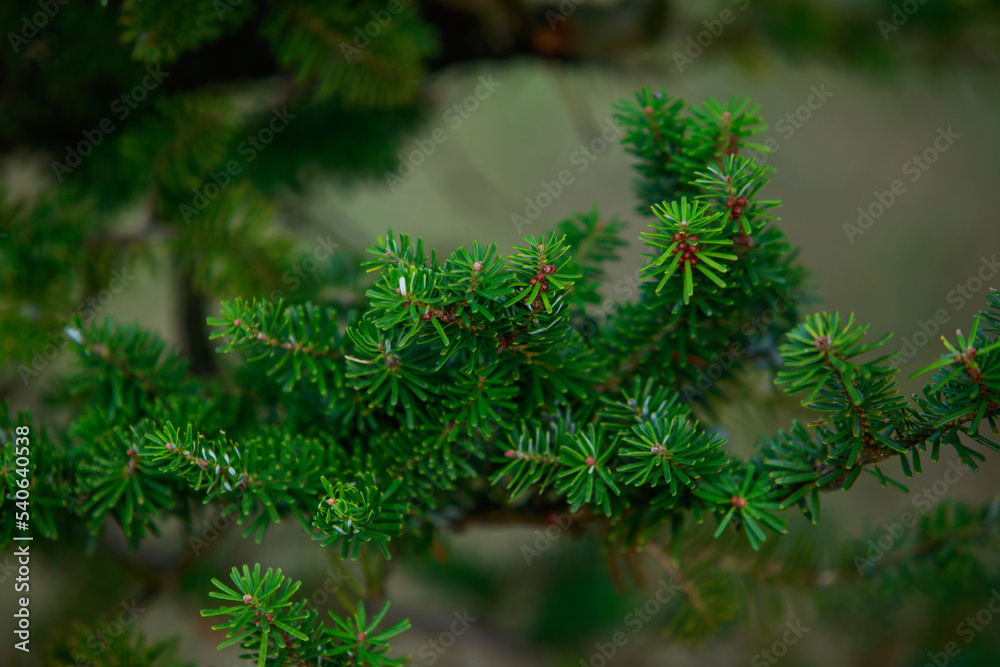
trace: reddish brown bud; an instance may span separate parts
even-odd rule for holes
[[[690,235],[689,242],[693,244],[698,242],[699,238],[697,234]]]
[[[537,278],[533,277],[530,279],[529,280],[529,285],[533,286],[537,284],[538,281]]]
[[[248,604],[247,605],[251,604],[254,600],[253,596],[249,594],[244,594],[243,597],[244,604]]]
[[[745,508],[748,504],[746,499],[742,497],[735,495],[731,497],[730,501],[733,506],[740,509]]]
[[[595,466],[596,462],[595,458],[592,456],[588,456],[585,460],[585,464],[589,467],[591,467]]]
[[[427,321],[431,320],[432,316],[430,312],[425,312],[422,316],[423,320]]]
[[[542,267],[542,272],[546,274],[550,274],[555,273],[556,269],[555,265],[551,264],[547,264]]]
[[[517,458],[517,452],[513,449],[505,451],[504,456],[507,458]]]
[[[543,283],[540,287],[540,291],[543,292],[544,292],[548,291],[549,287],[550,286],[546,283]]]
[[[475,261],[472,267],[473,271],[477,272],[482,270],[483,266],[482,262],[479,261]]]

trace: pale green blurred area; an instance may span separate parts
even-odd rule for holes
[[[648,84],[699,104],[707,97],[750,96],[771,128],[762,138],[775,138],[778,150],[767,160],[777,171],[766,195],[785,201],[777,215],[816,281],[820,309],[855,313],[859,321],[871,323],[871,336],[897,332],[889,347],[895,351],[941,308],[949,317],[944,333],[968,329],[974,312],[985,303],[985,285],[960,307],[948,293],[974,276],[985,258],[1000,254],[996,197],[1000,91],[995,74],[954,71],[943,79],[907,71],[879,79],[801,63],[767,61],[755,71],[703,57],[678,74],[666,52],[658,66],[649,62],[624,70],[509,64],[448,72],[433,79],[429,91],[438,109],[413,140],[426,140],[440,126],[448,137],[394,192],[381,180],[350,189],[332,183],[315,187],[304,202],[312,217],[350,247],[362,249],[387,228],[417,236],[442,253],[473,241],[494,242],[508,252],[521,236],[511,219],[566,169],[574,180],[524,232],[544,233],[565,215],[597,205],[603,215],[625,219],[629,247],[609,273],[612,283],[633,274],[642,257],[638,236],[644,225],[633,198],[631,160],[618,145],[611,145],[582,171],[573,153],[598,136],[611,116],[611,104]],[[697,652],[658,639],[656,617],[634,636],[626,624],[627,611],[647,598],[640,590],[616,597],[593,542],[565,536],[528,566],[521,549],[538,539],[533,530],[477,528],[449,539],[449,566],[397,563],[387,584],[393,617],[410,616],[415,628],[395,642],[399,651],[414,654],[414,664],[447,666],[578,665],[621,629],[631,639],[608,665],[743,665],[778,637],[753,628],[726,634]],[[228,530],[185,577],[199,584],[166,590],[140,617],[139,626],[149,634],[181,632],[184,655],[203,664],[231,665],[239,651],[214,651],[220,638],[196,612],[207,605],[207,577],[224,578],[231,564],[262,562],[303,580],[305,593],[321,587],[328,561],[295,524],[275,528],[261,548]],[[755,382],[720,410],[735,447],[745,452],[756,439],[789,424],[797,401],[780,398],[766,381]],[[913,507],[909,497],[864,478],[850,494],[826,494],[822,524],[855,534]],[[790,614],[812,628],[781,664],[854,665],[855,648],[843,637],[824,628],[805,598],[795,598]],[[147,276],[112,305],[108,314],[123,321],[142,321],[175,338],[168,286]],[[905,180],[906,192],[862,235],[850,241],[844,227],[896,179]],[[979,473],[948,489],[948,499],[981,501],[995,496],[1000,463],[990,456]],[[914,183],[902,170],[906,162],[932,145],[939,128],[950,128],[961,137]],[[502,84],[456,127],[443,116],[448,108],[472,94],[482,75]],[[823,86],[834,94],[790,135],[775,125],[807,101],[813,87]],[[465,609],[479,619],[443,653],[427,650]],[[69,554],[41,591],[72,589],[76,555]],[[142,555],[162,560],[187,548],[166,537],[145,546]],[[936,358],[941,348],[934,339],[903,367],[904,377]],[[914,492],[931,487],[947,466],[925,464],[924,475],[912,484]],[[543,646],[538,640],[544,628],[557,628],[563,647]],[[41,609],[60,602],[39,592],[34,603]],[[900,382],[907,393],[919,390],[921,379]],[[900,664],[901,655],[886,655],[884,664]],[[815,530],[793,520],[793,529]],[[885,469],[901,478],[897,464]],[[651,581],[661,577],[650,564]],[[1000,274],[989,283],[1000,288]]]

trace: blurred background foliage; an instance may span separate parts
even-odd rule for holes
[[[608,137],[612,103],[646,85],[697,101],[747,96],[762,107],[771,154],[761,159],[778,170],[767,196],[783,200],[782,224],[818,285],[816,308],[856,313],[877,334],[893,330],[908,373],[935,358],[939,349],[914,337],[943,309],[943,333],[966,327],[987,297],[970,279],[985,276],[1000,245],[990,191],[1000,139],[1000,4],[988,0],[655,2],[650,0],[357,2],[218,0],[85,2],[0,4],[0,257],[0,395],[59,423],[56,377],[69,366],[59,332],[73,313],[143,324],[181,347],[198,373],[210,373],[218,362],[203,325],[221,297],[275,295],[294,301],[340,301],[365,280],[358,268],[360,251],[389,226],[423,238],[442,253],[477,239],[509,248],[524,234],[545,232],[566,215],[596,205],[626,222],[625,238],[635,238],[643,226],[631,188],[630,158]],[[655,665],[772,664],[762,655],[785,631],[749,617],[695,647],[670,645],[655,617],[633,636],[629,613],[658,587],[617,589],[596,541],[570,535],[546,544],[533,529],[471,527],[438,547],[440,557],[398,563],[389,583],[395,616],[409,616],[415,627],[395,644],[422,665],[598,665],[599,647],[623,629],[630,639],[608,664]],[[100,626],[133,599],[143,610],[128,627],[154,638],[181,633],[178,656],[204,664],[233,664],[238,651],[215,652],[216,638],[199,616],[208,582],[236,562],[258,561],[304,581],[304,591],[323,591],[332,563],[293,526],[279,526],[259,548],[220,518],[195,549],[175,524],[130,556],[119,530],[109,526],[102,538],[102,560],[87,557],[83,540],[38,545],[32,608],[38,645],[53,645],[78,621]],[[781,660],[788,665],[923,665],[950,640],[962,647],[949,665],[997,664],[1000,625],[987,625],[966,645],[959,624],[985,606],[1000,578],[995,570],[928,580],[911,571],[865,605],[837,594],[793,599],[791,619],[810,629]],[[954,501],[982,502],[995,496],[996,463],[989,459],[979,474],[936,493],[946,465],[926,470],[909,497],[869,481],[849,496],[828,498],[823,522],[839,536],[876,537],[925,491],[938,511]],[[715,407],[738,447],[787,425],[797,411],[761,374],[753,392],[734,393]],[[607,297],[625,299],[640,256],[634,242],[611,269]],[[858,237],[844,231],[898,178],[907,189]],[[914,179],[905,166],[949,127],[959,137]],[[445,652],[427,648],[465,611],[477,619]],[[801,525],[804,541],[789,543],[780,562],[794,569],[795,554],[831,548]],[[750,556],[721,544],[697,576],[711,578],[713,563]],[[538,195],[565,170],[572,181],[546,206]],[[323,262],[308,261],[332,242],[338,250]],[[547,548],[527,564],[523,546]]]

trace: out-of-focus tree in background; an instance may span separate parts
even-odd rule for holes
[[[889,347],[902,352],[904,377],[939,356],[938,335],[967,329],[997,280],[999,242],[991,190],[1000,140],[1000,5],[986,0],[635,2],[588,0],[556,2],[151,0],[108,2],[49,0],[0,6],[0,366],[0,396],[59,429],[83,400],[64,376],[71,368],[67,322],[113,320],[152,329],[181,349],[195,376],[212,378],[227,361],[216,354],[206,322],[224,299],[255,297],[349,305],[369,282],[360,264],[363,249],[389,226],[421,238],[443,254],[474,241],[498,243],[502,251],[592,204],[625,220],[625,238],[636,238],[646,224],[633,191],[633,158],[620,149],[610,105],[645,85],[690,99],[752,97],[769,129],[754,140],[771,150],[755,157],[777,170],[766,196],[783,200],[782,225],[817,287],[815,308],[856,313],[876,333],[897,332]],[[567,535],[553,541],[534,528],[475,526],[453,533],[429,555],[392,564],[393,618],[409,617],[414,627],[393,645],[426,665],[925,664],[955,641],[949,665],[996,664],[1000,626],[968,624],[1000,588],[1000,571],[949,579],[926,600],[900,595],[890,584],[862,603],[832,595],[820,601],[785,589],[788,626],[763,622],[772,599],[747,586],[747,616],[696,645],[670,643],[659,606],[640,623],[632,610],[656,595],[657,583],[619,590],[594,537]],[[282,568],[308,591],[329,591],[336,566],[294,526],[278,525],[259,546],[227,518],[199,514],[193,531],[173,519],[135,546],[112,521],[90,532],[68,521],[56,542],[34,541],[32,610],[36,647],[63,646],[66,665],[78,654],[66,638],[78,622],[91,625],[75,642],[114,622],[155,639],[180,634],[179,656],[203,664],[234,664],[239,650],[214,651],[220,639],[199,616],[210,579],[244,561]],[[945,464],[917,479],[908,496],[868,480],[848,496],[827,498],[820,543],[884,537],[906,511],[925,517],[950,502],[982,503],[995,495],[996,462],[987,460],[979,473],[948,484]],[[709,405],[733,443],[747,452],[759,434],[774,432],[802,413],[797,401],[780,395],[761,373],[760,381]],[[606,295],[614,299],[632,289],[641,251],[635,242],[607,270]],[[11,551],[1,555],[4,625],[13,614]],[[336,608],[336,595],[323,593],[312,600],[321,609]]]

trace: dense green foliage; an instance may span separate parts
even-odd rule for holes
[[[589,536],[601,544],[612,579],[642,581],[644,567],[659,567],[683,589],[658,626],[681,640],[703,641],[742,617],[780,617],[787,588],[831,590],[818,604],[940,590],[995,578],[1000,504],[941,503],[919,517],[886,558],[865,539],[830,544],[819,517],[824,491],[850,490],[862,474],[903,490],[893,473],[912,479],[949,449],[972,472],[996,444],[1000,401],[1000,292],[992,290],[987,306],[924,372],[929,382],[912,400],[898,393],[892,354],[851,315],[807,312],[811,283],[777,221],[778,202],[765,198],[771,171],[746,156],[767,152],[753,138],[764,130],[757,108],[744,99],[694,105],[648,88],[614,106],[624,148],[635,158],[637,202],[647,260],[630,297],[612,304],[603,298],[608,265],[628,242],[623,222],[592,209],[569,217],[507,252],[486,241],[444,256],[391,228],[360,259],[323,234],[306,254],[297,242],[317,229],[296,198],[321,176],[353,182],[395,168],[400,138],[419,125],[427,70],[490,55],[534,54],[601,61],[608,56],[580,37],[603,8],[582,4],[557,31],[547,10],[505,2],[513,17],[498,26],[446,3],[207,0],[124,0],[103,7],[69,1],[43,25],[14,2],[0,7],[10,49],[4,49],[0,152],[37,165],[38,195],[0,193],[0,396],[32,383],[67,346],[75,363],[48,397],[63,417],[49,420],[0,404],[0,547],[9,548],[25,512],[36,541],[80,541],[103,557],[108,527],[115,527],[133,553],[175,521],[197,551],[204,517],[231,519],[259,543],[277,522],[296,522],[335,562],[356,561],[359,582],[344,569],[335,612],[320,613],[281,570],[244,565],[207,592],[225,606],[206,610],[224,646],[239,645],[247,658],[269,665],[399,665],[388,642],[409,624],[388,622],[384,591],[388,560],[441,553],[444,534],[478,522],[529,522]],[[890,63],[887,41],[918,46],[918,59],[935,65],[995,58],[996,8],[979,3],[926,3],[897,21],[892,0],[845,9],[785,0],[767,8],[733,3],[745,16],[718,44],[752,53],[760,40],[792,53],[835,53],[870,66]],[[714,409],[762,374],[796,397],[816,418],[763,438],[747,458],[732,451]],[[138,269],[166,269],[176,293],[185,337],[180,350],[143,328],[103,318],[106,300],[135,280]],[[147,640],[131,628],[108,639],[89,618],[46,656],[54,664],[180,666],[175,640]],[[658,37],[663,10],[644,2],[640,43]],[[31,433],[31,456],[24,466],[17,439]],[[441,28],[457,15],[466,18],[452,35]]]
[[[74,514],[96,535],[111,517],[135,546],[169,513],[191,521],[191,499],[216,505],[260,539],[271,524],[292,516],[323,546],[339,544],[342,557],[372,563],[401,553],[430,550],[435,532],[490,514],[543,517],[564,512],[628,558],[672,544],[676,558],[689,562],[683,546],[706,518],[715,523],[713,538],[739,532],[755,551],[787,531],[783,512],[796,507],[818,524],[822,490],[849,489],[863,472],[897,486],[880,467],[895,458],[908,478],[950,446],[972,470],[997,443],[979,432],[985,420],[995,435],[1000,393],[1000,292],[992,292],[989,306],[929,370],[935,375],[914,402],[898,394],[889,357],[878,353],[888,337],[865,342],[867,328],[837,314],[816,313],[799,322],[804,276],[773,214],[779,203],[761,198],[769,171],[738,155],[760,124],[745,102],[709,103],[685,115],[682,102],[646,91],[618,108],[627,148],[639,156],[639,192],[663,196],[643,237],[649,252],[638,295],[597,322],[588,308],[602,284],[602,264],[613,257],[621,226],[592,212],[565,220],[552,233],[528,238],[507,257],[492,244],[459,249],[446,258],[391,230],[372,245],[364,267],[376,276],[348,307],[255,299],[227,301],[209,324],[240,361],[216,378],[193,378],[181,357],[145,330],[77,320],[64,332],[78,352],[78,369],[65,381],[65,398],[79,406],[71,427],[41,448],[30,472],[33,522],[51,539]],[[204,613],[228,615],[228,639],[276,664],[390,664],[384,642],[404,625],[374,635],[363,608],[328,627],[293,598],[296,587],[277,571],[233,571],[234,588],[216,584],[231,606]],[[752,363],[772,366],[779,384],[820,415],[809,427],[796,423],[744,460],[728,451],[724,437],[696,416]],[[735,613],[727,587],[705,586],[677,610],[671,628],[687,637],[703,636]],[[4,543],[13,537],[7,506],[17,480],[11,445],[4,447]],[[956,529],[969,521],[992,540],[994,512],[938,514]],[[31,420],[25,415],[4,419],[2,433]]]
[[[298,302],[316,295],[319,280],[302,280],[295,242],[300,229],[310,224],[294,197],[320,175],[349,181],[372,176],[394,167],[396,145],[422,118],[419,97],[428,61],[437,50],[435,37],[412,3],[401,3],[384,29],[351,59],[341,51],[363,41],[353,31],[373,11],[385,11],[384,3],[295,2],[128,0],[102,9],[90,3],[56,3],[56,16],[36,15],[15,2],[0,7],[0,24],[14,29],[15,43],[2,50],[4,113],[0,122],[0,152],[45,156],[33,164],[39,181],[52,183],[32,204],[0,194],[0,232],[11,237],[0,245],[0,317],[0,364],[19,364],[18,378],[30,381],[51,359],[41,352],[69,316],[77,313],[89,324],[99,317],[107,302],[99,300],[101,290],[119,291],[131,281],[137,265],[165,265],[181,293],[191,334],[184,351],[198,373],[210,370],[215,359],[202,342],[209,298],[281,292]],[[123,229],[123,218],[140,219]],[[295,169],[282,168],[292,155]],[[122,277],[108,285],[113,270]]]

